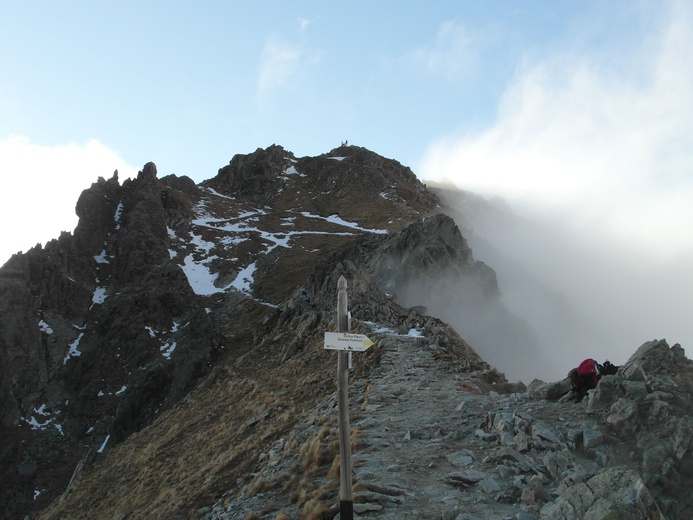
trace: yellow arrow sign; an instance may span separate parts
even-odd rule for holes
[[[324,349],[358,351],[364,351],[374,344],[367,336],[361,334],[343,333],[326,332],[324,340]]]

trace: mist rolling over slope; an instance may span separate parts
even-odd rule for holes
[[[520,314],[508,308],[502,297],[504,290],[503,282],[498,280],[497,273],[492,263],[480,262],[474,244],[469,239],[469,230],[461,226],[465,241],[472,246],[473,255],[469,263],[473,266],[465,276],[449,268],[437,273],[435,277],[414,276],[409,279],[399,281],[397,287],[397,300],[408,306],[425,303],[426,313],[440,318],[449,323],[490,363],[504,373],[509,380],[529,382],[545,373],[551,362],[548,356],[542,351],[540,338],[532,329],[527,320],[519,318]],[[453,216],[457,225],[465,219],[461,213]],[[541,372],[537,370],[537,360],[542,360],[543,368]],[[445,207],[445,213],[454,214],[454,208]],[[551,373],[556,373],[557,366],[552,366]],[[443,195],[435,190],[430,191]],[[501,260],[497,254],[495,259]]]
[[[461,227],[477,258],[493,267],[497,274],[503,301],[514,315],[526,323],[535,335],[539,357],[514,356],[511,344],[493,364],[513,377],[518,373],[548,380],[560,379],[583,358],[609,359],[617,365],[625,362],[634,346],[654,338],[664,338],[685,348],[693,343],[693,328],[689,319],[693,303],[693,274],[690,267],[693,256],[684,253],[666,258],[654,244],[615,240],[597,226],[580,228],[570,225],[565,219],[525,215],[501,199],[488,199],[457,189],[429,183],[429,188],[440,195]]]
[[[542,347],[559,366],[558,377],[586,356],[622,362],[634,346],[657,337],[691,348],[693,333],[690,316],[693,311],[693,235],[690,229],[693,218],[693,178],[690,174],[693,161],[693,72],[686,64],[693,42],[690,10],[686,3],[676,3],[670,11],[663,11],[648,36],[626,50],[609,41],[598,51],[579,56],[563,48],[521,65],[500,99],[494,122],[481,130],[458,134],[432,144],[416,170],[423,180],[449,181],[459,188],[482,196],[488,203],[479,200],[475,212],[465,209],[467,236],[477,258],[497,270],[504,301],[521,318],[526,320],[542,339]]]

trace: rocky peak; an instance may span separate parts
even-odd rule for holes
[[[358,194],[371,193],[380,197],[380,199],[409,205],[417,211],[431,212],[437,203],[437,197],[428,192],[412,171],[395,160],[383,157],[365,148],[349,145],[343,145],[326,154],[313,158],[306,158],[306,169],[312,172],[313,179],[321,179],[320,184],[334,186],[334,197],[354,197]]]
[[[113,230],[116,224],[114,218],[120,199],[120,188],[117,173],[107,181],[100,177],[90,188],[83,191],[76,204],[75,211],[79,219],[78,224],[74,232],[75,238],[86,251],[92,251],[96,253],[103,243],[103,238]]]
[[[274,199],[282,184],[281,174],[289,168],[294,155],[284,150],[281,146],[273,145],[265,149],[259,148],[251,154],[239,154],[234,156],[226,167],[220,168],[217,176],[204,184],[224,194],[261,204],[268,204]]]
[[[157,174],[157,170],[156,166],[153,162],[149,162],[144,165],[142,170],[138,172],[137,180],[142,180],[146,179],[150,181],[156,180]]]
[[[424,217],[413,223],[400,233],[385,240],[374,257],[371,268],[387,290],[401,292],[411,280],[420,280],[423,273],[429,279],[440,279],[454,274],[463,275],[471,271],[476,263],[472,253],[454,221],[443,213],[430,217]],[[491,284],[483,292],[498,292],[494,276],[490,274],[487,281]]]
[[[384,208],[398,203],[411,215],[422,211],[427,212],[434,208],[437,200],[416,177],[410,169],[391,159],[387,159],[364,148],[352,146],[342,146],[320,156],[296,158],[292,153],[275,144],[266,149],[258,149],[251,154],[234,156],[228,165],[220,169],[216,177],[201,184],[223,194],[253,203],[278,208],[289,208],[301,203],[306,211],[315,211],[321,214],[331,212],[339,214],[343,203],[353,204],[357,199],[360,203],[356,208],[349,208],[349,212],[361,210],[358,221],[363,221],[375,213],[374,221],[382,221],[384,217],[377,208],[379,202]]]

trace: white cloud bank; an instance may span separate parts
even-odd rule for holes
[[[100,177],[110,178],[114,170],[118,169],[120,182],[135,175],[137,170],[130,166],[115,152],[95,139],[83,145],[72,144],[52,146],[34,144],[25,136],[14,136],[0,141],[0,222],[2,226],[2,240],[0,244],[0,264],[4,264],[15,252],[25,252],[38,243],[44,244],[51,239],[58,237],[61,231],[72,231],[76,225],[75,205],[82,191],[87,188]]]
[[[578,351],[572,348],[565,369],[578,361],[580,356],[613,357],[620,363],[643,342],[656,337],[682,343],[689,355],[693,352],[693,231],[693,68],[689,65],[693,49],[693,16],[688,4],[677,3],[666,20],[631,49],[601,49],[593,54],[557,53],[539,62],[523,64],[502,98],[494,125],[479,134],[447,138],[430,146],[418,170],[423,179],[451,179],[457,186],[483,195],[503,197],[531,226],[516,225],[486,237],[507,258],[523,262],[527,271],[563,294],[579,311],[597,323],[595,328],[605,332],[598,337],[586,329],[582,338],[573,338],[573,345],[582,343]],[[515,311],[526,316],[538,330],[545,325],[530,317],[528,295],[516,294]],[[512,300],[512,281],[501,279],[502,288]],[[546,348],[562,350],[555,336]]]

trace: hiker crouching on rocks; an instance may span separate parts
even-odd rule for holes
[[[589,358],[581,362],[579,366],[571,370],[568,375],[572,385],[573,392],[575,396],[575,402],[580,402],[590,389],[596,388],[600,378],[605,375],[612,375],[616,374],[619,367],[615,366],[608,359],[602,366],[594,359]]]

